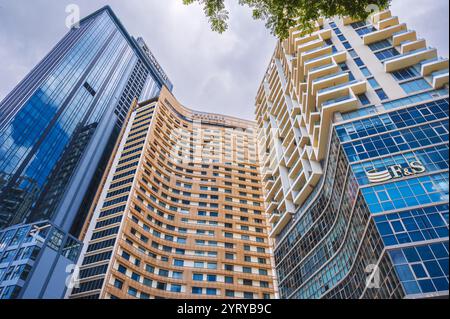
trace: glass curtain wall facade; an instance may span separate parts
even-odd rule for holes
[[[27,233],[26,229],[37,223],[43,222],[63,232],[59,245],[64,245],[64,238],[78,235],[84,222],[97,187],[133,99],[156,96],[164,85],[171,89],[172,85],[148,49],[143,49],[145,44],[142,39],[138,42],[130,36],[109,7],[104,7],[80,21],[79,27],[74,27],[0,104],[0,230],[0,268],[5,270],[6,276],[0,276],[0,298],[17,297],[29,297],[40,298],[49,295],[63,297],[65,280],[53,285],[48,285],[59,271],[65,273],[64,267],[56,271],[49,263],[43,249],[30,263],[33,268],[17,283],[10,280],[9,273],[21,272],[15,260],[22,248],[21,241],[11,241],[10,234],[18,231]],[[48,282],[35,286],[29,283],[36,277],[46,278]],[[26,242],[33,241],[32,233],[24,234]],[[48,268],[39,266],[44,263]],[[58,252],[59,247],[52,247]],[[21,228],[15,225],[26,225]],[[57,293],[50,292],[54,288]]]
[[[79,261],[79,285],[70,291],[68,297],[74,299],[136,299],[173,298],[177,299],[226,298],[275,298],[275,292],[270,245],[268,241],[268,228],[265,219],[254,123],[229,117],[192,111],[182,106],[164,87],[159,98],[133,105],[133,110],[116,151],[97,197],[90,224],[86,225],[84,248]]]
[[[449,218],[448,145],[449,131],[448,78],[448,58],[443,58],[387,9],[374,15],[367,21],[354,21],[348,18],[317,21],[315,32],[306,36],[296,28],[291,29],[289,38],[278,44],[256,99],[256,117],[258,124],[266,205],[271,229],[270,236],[275,241],[274,254],[280,297],[297,299],[320,298],[405,298],[448,297],[449,281]]]

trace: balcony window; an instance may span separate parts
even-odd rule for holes
[[[251,292],[244,292],[244,298],[247,299],[253,299],[254,297],[253,293]]]
[[[376,51],[384,49],[390,47],[392,47],[392,43],[388,40],[384,40],[377,42],[370,44],[369,43],[369,47],[372,51]]]
[[[167,285],[166,283],[158,282],[157,283],[157,289],[160,290],[166,290],[167,286]]]
[[[337,27],[335,28],[333,28],[333,29],[336,34],[337,35],[341,35],[342,33],[342,31]]]
[[[153,283],[151,279],[147,278],[144,277],[143,282],[144,285],[148,287],[152,287],[152,283]]]
[[[324,107],[333,104],[345,101],[351,99],[351,96],[349,95],[345,95],[347,96],[344,96],[337,98],[325,101],[326,102],[322,103],[322,107]],[[320,122],[321,121],[318,121],[318,125]]]
[[[207,288],[206,290],[206,294],[209,295],[215,295],[213,296],[217,295],[217,289],[213,288]]]
[[[426,89],[431,89],[431,86],[426,80],[422,79],[418,79],[412,81],[401,84],[401,86],[405,92],[405,93],[410,94],[419,91],[428,90]]]
[[[198,294],[196,295],[201,294],[202,294],[202,288],[198,287],[192,287],[192,294]]]
[[[259,275],[267,276],[268,274],[267,270],[265,269],[259,269]]]
[[[115,279],[114,283],[114,287],[121,290],[123,286],[123,282],[121,280]]]
[[[131,278],[133,280],[139,282],[140,280],[140,275],[133,272]]]
[[[397,81],[402,81],[410,79],[416,77],[420,76],[420,74],[415,67],[409,67],[404,69],[403,69],[393,72],[392,74]]]
[[[363,36],[366,34],[371,33],[377,30],[372,26],[370,26],[372,25],[361,28],[355,31],[359,34],[358,35],[362,37]]]
[[[122,265],[119,265],[118,270],[120,273],[125,274],[127,270],[127,268]]]
[[[177,293],[181,293],[182,286],[180,285],[172,284],[171,287],[171,292]]]
[[[375,53],[376,57],[381,61],[383,61],[399,55],[401,54],[394,48],[391,48]]]
[[[366,26],[367,25],[366,21],[361,21],[357,22],[351,23],[351,25],[353,28],[354,29],[358,29]]]
[[[184,261],[182,260],[175,259],[173,262],[174,266],[181,267],[185,266],[184,265]]]
[[[436,71],[432,73],[431,74],[431,75],[433,78],[441,75],[449,73],[449,69],[447,68],[448,69],[444,69],[437,71]]]

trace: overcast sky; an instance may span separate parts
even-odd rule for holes
[[[65,9],[68,4],[79,4],[82,18],[106,4],[111,6],[131,35],[143,37],[174,84],[174,93],[181,103],[191,108],[201,111],[220,113],[250,119],[254,119],[254,98],[274,49],[276,41],[265,28],[263,22],[252,20],[250,9],[236,5],[237,0],[227,0],[230,11],[229,30],[222,35],[212,32],[200,6],[196,5],[184,6],[180,0],[0,0],[0,100],[34,67],[68,30],[65,25],[66,15]],[[449,20],[448,16],[449,0],[394,0],[392,10],[403,22],[407,22],[409,28],[417,30],[420,37],[427,39],[430,46],[438,47],[440,56],[448,57]]]

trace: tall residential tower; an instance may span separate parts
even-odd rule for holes
[[[103,172],[130,106],[134,98],[146,99],[156,96],[164,85],[171,89],[171,83],[142,39],[135,40],[127,32],[109,7],[104,7],[80,21],[79,26],[75,26],[0,104],[0,229],[4,229],[0,234],[0,298],[55,298],[64,296],[65,266],[76,260],[80,245],[72,235],[77,236],[83,224]]]
[[[183,107],[164,86],[159,98],[134,104],[129,118],[96,198],[96,203],[85,229],[85,244],[79,263],[79,285],[71,291],[70,298],[110,299],[117,298],[275,298],[271,253],[263,201],[254,123],[226,116],[196,112]]]
[[[274,257],[281,298],[413,298],[448,296],[449,282],[449,250],[448,115],[449,111],[448,98],[449,63],[413,31],[387,10],[376,14],[368,21],[353,21],[349,19],[323,19],[317,23],[316,31],[306,36],[299,28],[291,28],[289,38],[279,42],[256,99],[259,147],[264,153],[261,160],[266,204],[271,226],[270,236],[275,240]]]

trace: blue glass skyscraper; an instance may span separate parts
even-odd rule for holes
[[[0,174],[1,178],[0,225],[5,226],[31,220],[51,219],[69,229],[77,211],[88,185],[116,127],[120,127],[133,98],[140,97],[142,92],[150,96],[157,94],[162,85],[172,87],[167,78],[147,52],[143,50],[143,40],[137,41],[130,37],[109,8],[104,8],[81,21],[79,28],[73,28],[36,67],[0,104]]]
[[[40,256],[46,253],[44,247],[49,247],[68,260],[57,267],[61,271],[61,265],[76,259],[76,253],[71,253],[69,260],[63,251],[65,246],[75,247],[74,239],[69,233],[76,236],[80,230],[128,110],[134,98],[145,99],[157,96],[163,85],[172,90],[172,84],[142,39],[131,38],[110,7],[104,7],[80,21],[79,27],[74,27],[0,104],[0,229],[10,228],[0,233],[0,297],[43,297],[48,292],[49,282],[58,271],[52,266],[39,268]],[[28,246],[41,247],[30,262],[29,255],[19,256]],[[43,228],[53,243],[47,246],[47,239],[32,235]],[[47,284],[29,282],[36,275],[47,279]],[[51,297],[62,296],[58,289]],[[57,229],[58,235],[53,234],[49,229]],[[52,259],[47,256],[45,262],[50,264]],[[27,268],[27,276],[20,275]],[[23,265],[33,263],[30,269]],[[40,274],[33,273],[38,267]],[[64,288],[64,281],[59,284]]]

